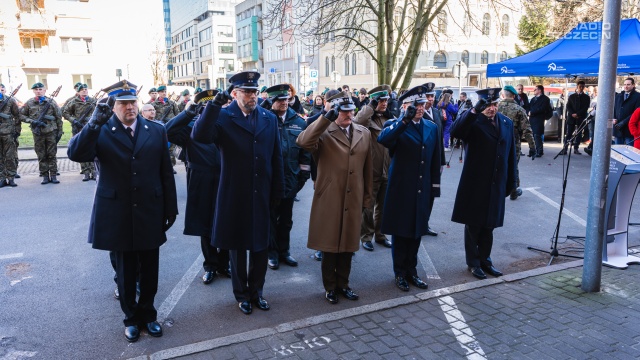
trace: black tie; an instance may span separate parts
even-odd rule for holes
[[[349,134],[347,129],[341,128],[346,137],[349,142],[350,140]]]
[[[127,133],[132,140],[133,140],[133,129],[130,127],[125,128],[127,129]]]
[[[625,93],[624,97],[624,101],[626,101],[628,99],[629,93]]]

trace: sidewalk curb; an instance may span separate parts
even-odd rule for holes
[[[499,284],[519,281],[523,279],[583,266],[583,260],[578,260],[506,275],[501,277],[477,281],[419,293],[415,295],[404,296],[375,303],[292,321],[267,328],[262,328],[241,333],[158,351],[148,355],[142,355],[130,359],[137,360],[155,360],[170,359],[216,349],[222,347],[262,338],[329,322],[388,309],[404,305],[417,303],[439,297]]]

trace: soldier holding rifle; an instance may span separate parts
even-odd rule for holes
[[[96,104],[95,98],[87,96],[88,91],[87,84],[80,84],[76,86],[77,95],[68,102],[63,111],[63,117],[71,123],[72,127],[72,134],[75,136],[86,124]],[[95,180],[95,170],[93,162],[83,162],[81,165],[81,172],[84,176],[83,181]]]
[[[14,181],[17,170],[17,151],[16,140],[19,135],[21,126],[19,110],[17,103],[13,98],[21,86],[20,84],[9,96],[5,97],[4,92],[0,92],[0,188],[7,186],[16,187],[17,185]],[[0,84],[0,85],[4,90],[4,85]]]

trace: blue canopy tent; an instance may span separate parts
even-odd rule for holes
[[[575,28],[561,38],[546,46],[515,58],[492,64],[487,65],[487,77],[511,77],[526,76],[549,77],[566,77],[572,75],[596,76],[599,71],[600,49],[603,26],[601,22],[579,23]],[[636,18],[621,20],[620,30],[618,66],[618,74],[625,74],[640,73],[640,21]],[[605,35],[607,29],[605,25]]]

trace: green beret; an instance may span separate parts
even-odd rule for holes
[[[196,87],[194,93],[199,93],[203,91],[202,88],[198,87]]]
[[[306,95],[307,97],[312,95],[313,94],[313,90],[308,90],[306,93]]]
[[[38,83],[33,84],[31,88],[31,89],[44,88],[45,88],[44,84],[40,82],[36,82]]]
[[[167,89],[165,85],[160,85],[162,86],[157,87],[157,91],[159,92],[162,91],[166,91]]]
[[[504,91],[508,91],[515,95],[517,95],[517,92],[515,88],[511,85],[507,85],[503,87],[503,88]]]
[[[82,86],[82,83],[81,82],[77,82],[74,86],[75,87],[73,88],[77,90],[79,86]]]
[[[182,96],[190,95],[190,93],[188,89],[186,89],[182,92]]]
[[[1,83],[0,82],[0,87],[5,87],[5,85]]]
[[[149,94],[157,92],[157,89],[155,88],[151,88],[150,90],[149,88],[148,94]]]
[[[265,92],[267,90],[267,86],[263,86],[260,90],[261,93]]]

